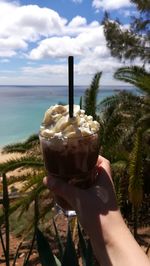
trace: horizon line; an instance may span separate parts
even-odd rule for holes
[[[25,87],[30,86],[37,86],[35,87],[40,86],[49,86],[53,87],[51,86],[56,87],[64,87],[68,86],[68,84],[66,85],[67,84],[61,85],[54,85],[46,84],[48,85],[44,84],[37,85],[35,84],[36,85],[30,84],[25,84],[27,85],[19,84],[0,84],[0,87],[5,86],[25,86],[23,87],[27,86]],[[101,84],[100,86],[99,84],[99,88],[101,86],[118,86],[116,87],[121,86],[128,86],[132,87],[131,86],[135,87],[134,85],[130,84],[126,85],[128,84],[121,84],[123,85],[119,84],[121,85],[117,84]],[[80,85],[74,85],[75,87],[79,86],[83,87],[84,86],[88,86],[88,87],[91,85],[87,84],[89,85],[84,84],[86,85],[80,84],[82,85],[78,84]]]

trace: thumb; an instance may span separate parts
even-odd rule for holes
[[[71,205],[75,205],[75,201],[77,193],[78,188],[75,187],[67,183],[62,180],[55,177],[49,176],[48,177],[44,177],[43,182],[45,186],[46,186],[57,195],[61,197],[67,201],[69,203],[71,203]]]

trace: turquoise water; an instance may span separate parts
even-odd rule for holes
[[[60,102],[67,103],[68,101],[67,86],[4,86],[0,86],[0,147],[15,142],[24,140],[30,135],[38,132],[45,110],[51,105],[56,104]],[[98,97],[98,102],[107,97],[119,92],[115,89],[122,89],[131,90],[136,92],[136,89],[132,87],[115,87],[103,86],[100,90]],[[77,86],[75,89],[75,103],[79,105],[80,98],[84,93],[84,92],[87,87],[81,86]]]

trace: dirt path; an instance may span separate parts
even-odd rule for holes
[[[21,239],[16,238],[12,233],[10,236],[10,266],[12,266],[14,257],[16,253],[16,251],[18,247],[21,242]],[[29,243],[27,242],[23,242],[22,247],[19,252],[19,256],[18,257],[15,265],[18,266],[22,266],[27,253],[28,253],[29,249],[28,250]],[[27,265],[32,266],[40,266],[41,264],[39,263],[38,254],[36,250],[34,248],[30,257],[30,263]],[[6,264],[4,258],[1,242],[0,244],[0,265],[2,266],[6,266]]]

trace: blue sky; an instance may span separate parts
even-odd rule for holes
[[[75,63],[75,85],[88,85],[95,73],[99,71],[103,71],[102,80],[102,84],[108,85],[120,84],[112,78],[113,72],[119,67],[123,64],[116,59],[111,57],[110,52],[107,48],[102,26],[101,23],[105,9],[110,13],[112,19],[119,18],[122,22],[124,27],[128,27],[131,15],[137,14],[135,8],[128,0],[40,0],[28,0],[12,1],[0,0],[0,85],[67,85],[67,57],[73,54]]]

